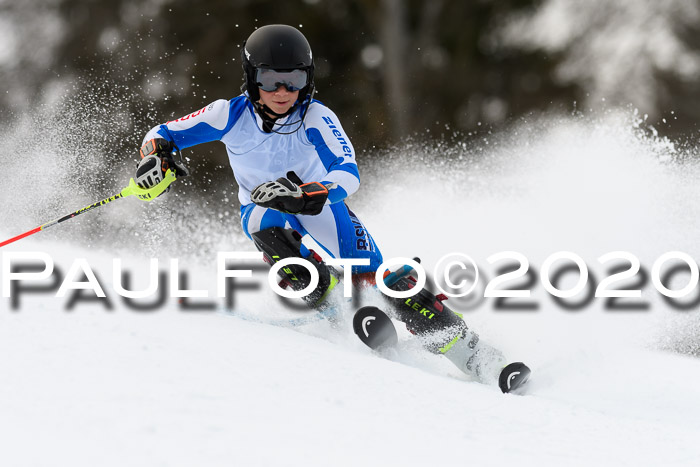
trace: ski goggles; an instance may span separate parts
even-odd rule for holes
[[[291,92],[298,91],[308,85],[308,73],[304,70],[278,71],[275,70],[258,68],[256,71],[256,83],[258,87],[264,91],[271,92],[275,91],[281,86],[285,86],[287,90]]]

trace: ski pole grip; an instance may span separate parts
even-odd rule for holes
[[[133,178],[130,179],[129,185],[122,190],[121,194],[123,197],[134,195],[141,200],[149,202],[155,199],[167,189],[177,178],[175,173],[170,168],[166,172],[162,181],[156,185],[149,189],[143,188],[136,184]]]

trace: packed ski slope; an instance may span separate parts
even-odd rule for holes
[[[255,270],[251,281],[262,285],[238,290],[233,313],[224,313],[218,299],[191,299],[196,303],[216,303],[214,311],[183,311],[175,298],[151,311],[137,311],[124,304],[113,288],[112,258],[121,258],[135,285],[147,280],[149,256],[156,256],[166,273],[170,257],[180,257],[180,270],[188,273],[187,289],[215,291],[217,250],[251,250],[250,245],[207,231],[187,232],[171,218],[161,219],[176,241],[199,242],[199,255],[178,255],[148,239],[162,239],[162,226],[150,226],[136,238],[120,235],[105,239],[87,234],[86,223],[129,224],[147,207],[135,200],[126,200],[74,225],[69,223],[3,249],[0,253],[38,251],[51,255],[62,281],[77,258],[85,258],[107,295],[111,309],[84,290],[70,309],[71,290],[63,299],[52,292],[21,292],[18,305],[3,297],[0,306],[0,465],[144,466],[227,465],[506,465],[696,465],[698,461],[700,360],[689,355],[697,348],[697,310],[679,311],[660,298],[650,281],[641,287],[647,310],[610,311],[597,299],[572,312],[557,304],[538,281],[528,285],[536,310],[498,310],[492,298],[471,303],[448,300],[482,336],[513,359],[526,361],[534,370],[527,395],[513,396],[471,380],[445,360],[426,353],[404,332],[398,350],[380,358],[362,345],[348,326],[333,329],[324,321],[295,328],[270,324],[303,313],[285,308],[265,285],[265,270]],[[646,271],[665,251],[682,251],[697,259],[697,168],[674,161],[677,151],[662,140],[646,137],[630,122],[610,116],[604,119],[569,119],[533,124],[483,142],[471,153],[455,142],[436,147],[410,146],[362,166],[364,187],[351,201],[388,257],[421,255],[428,272],[448,253],[459,252],[472,256],[483,274],[478,296],[497,269],[486,258],[500,251],[519,251],[538,272],[548,255],[565,249],[582,257],[599,282],[607,270],[596,260],[606,252],[624,250],[637,255]],[[20,216],[22,200],[12,210],[18,221],[1,223],[0,237],[7,238],[46,220]],[[348,311],[374,297],[343,305]],[[14,201],[2,187],[3,206]],[[67,201],[56,215],[75,208]],[[232,226],[227,235],[240,235]]]

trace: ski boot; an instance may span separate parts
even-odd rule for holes
[[[272,265],[281,260],[292,257],[299,258],[303,257],[301,251],[302,237],[296,230],[274,227],[251,234],[256,246],[263,253],[265,261]],[[334,272],[325,264],[320,256],[311,249],[309,254],[304,258],[312,264],[318,272],[319,280],[317,287],[310,293],[302,298],[310,308],[322,309],[327,302],[328,296],[339,281]],[[288,287],[296,291],[305,289],[311,283],[311,275],[306,267],[295,264],[291,264],[279,270],[280,281],[280,287]]]

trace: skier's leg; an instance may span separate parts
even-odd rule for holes
[[[461,316],[448,308],[442,303],[447,297],[443,295],[436,296],[424,289],[409,298],[386,297],[392,304],[397,318],[405,323],[408,330],[421,338],[425,347],[432,352],[444,355],[459,368],[466,373],[475,375],[483,381],[495,381],[506,362],[501,352],[480,340],[478,334],[469,329]],[[389,285],[390,289],[397,291],[408,291],[415,286],[415,280],[409,276],[404,276]]]
[[[364,258],[369,260],[369,265],[363,266],[352,266],[353,283],[365,282],[373,285],[375,272],[383,261],[382,255],[374,240],[364,225],[354,213],[349,209],[345,203],[336,203],[325,207],[319,215],[313,216],[295,216],[305,231],[331,256],[337,258]]]
[[[528,380],[531,370],[521,362],[515,362],[506,366],[507,360],[499,350],[479,339],[478,334],[468,328],[461,315],[452,311],[442,303],[447,297],[443,294],[436,296],[424,289],[409,298],[400,298],[387,297],[392,304],[398,319],[405,322],[408,330],[422,339],[425,347],[435,353],[442,354],[461,370],[468,374],[473,375],[484,383],[497,383],[503,392],[515,390]],[[385,276],[385,284],[391,289],[397,291],[411,290],[417,282],[409,275],[399,276],[392,277]]]
[[[252,234],[272,227],[289,228],[297,230],[302,228],[298,223],[293,216],[289,216],[277,210],[261,207],[251,203],[241,207],[241,223],[244,233],[252,240]]]
[[[245,233],[255,244],[258,249],[264,253],[265,260],[271,265],[280,260],[293,257],[307,259],[316,269],[319,276],[319,282],[315,289],[304,297],[308,305],[313,307],[322,302],[328,292],[333,288],[337,281],[329,269],[318,255],[304,246],[301,241],[304,232],[303,228],[293,216],[252,204],[242,207],[241,214],[242,226]],[[295,290],[303,290],[311,283],[311,274],[307,268],[301,265],[291,264],[278,270],[283,283]]]

